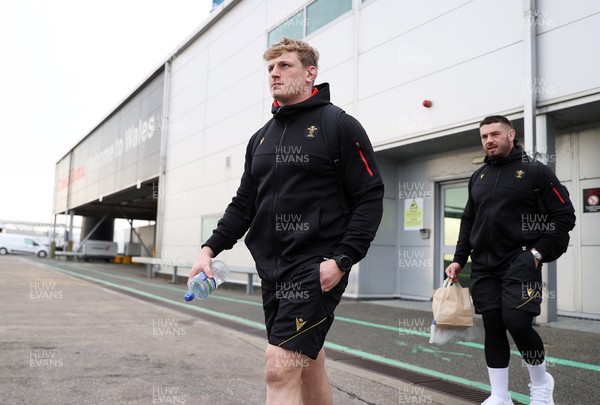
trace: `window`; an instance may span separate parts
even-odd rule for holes
[[[283,37],[288,37],[296,39],[300,39],[304,37],[304,8],[297,13],[291,17],[269,32],[268,37],[268,42],[269,46],[278,41]]]
[[[306,34],[308,35],[315,31],[346,12],[352,9],[352,0],[339,0],[335,1],[325,0],[317,0],[307,7],[307,25],[306,23],[307,30]]]
[[[268,34],[268,44],[269,46],[278,41],[285,36],[296,39],[300,39],[310,34],[352,9],[352,0],[316,0],[273,29]]]
[[[456,182],[441,185],[441,192],[442,202],[441,207],[440,242],[441,262],[440,277],[443,277],[445,268],[452,262],[460,229],[461,218],[468,199],[468,184],[465,182]],[[471,262],[470,257],[459,275],[459,280],[462,287],[470,287]]]

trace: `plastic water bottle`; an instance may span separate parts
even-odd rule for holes
[[[201,299],[205,299],[220,285],[226,280],[230,273],[230,269],[221,261],[213,260],[211,266],[213,274],[213,279],[210,278],[203,272],[198,273],[188,284],[188,291],[184,297],[185,301],[190,302],[196,298]]]

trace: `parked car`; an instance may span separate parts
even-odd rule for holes
[[[47,257],[49,253],[49,247],[38,242],[31,236],[18,234],[0,233],[0,255],[13,254],[31,254],[36,255],[39,257]]]

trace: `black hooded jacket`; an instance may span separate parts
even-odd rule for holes
[[[253,135],[247,146],[244,172],[236,195],[228,207],[213,234],[206,243],[216,254],[231,247],[248,231],[245,241],[255,261],[259,275],[264,282],[286,281],[299,266],[339,254],[346,254],[356,263],[365,256],[381,220],[384,187],[371,145],[365,131],[356,119],[343,113],[339,122],[340,135],[341,173],[351,214],[343,214],[334,166],[323,138],[321,129],[323,110],[330,103],[329,84],[318,85],[309,99],[295,105],[278,106],[275,102],[272,109],[274,119],[262,139],[256,141],[259,131]]]
[[[554,250],[556,244],[560,237],[571,230],[575,224],[574,209],[566,192],[550,168],[541,164],[538,173],[542,199],[548,215],[540,215],[532,185],[534,180],[530,178],[530,159],[523,151],[522,147],[515,142],[515,146],[507,157],[496,159],[485,158],[485,166],[473,174],[469,182],[469,197],[461,221],[458,243],[453,261],[464,267],[470,254],[472,259],[472,270],[502,271],[524,247],[528,249],[535,247],[543,256]]]

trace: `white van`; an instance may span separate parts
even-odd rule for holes
[[[49,252],[49,247],[38,242],[31,236],[18,234],[0,233],[0,255],[5,255],[9,253],[20,254],[33,254],[43,258],[48,256]]]

